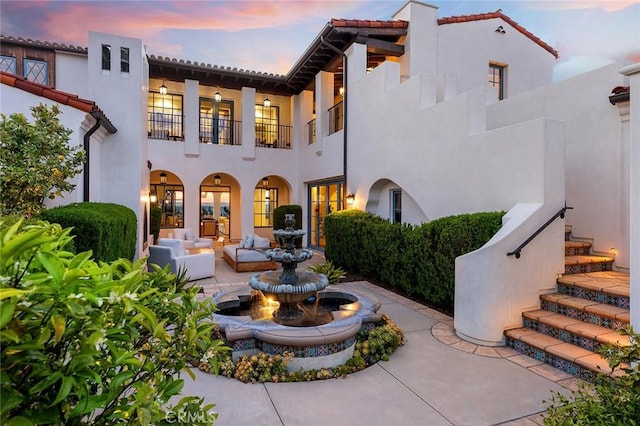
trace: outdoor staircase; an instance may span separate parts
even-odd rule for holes
[[[591,243],[571,240],[570,227],[565,229],[565,274],[557,280],[557,293],[541,294],[541,309],[523,312],[522,327],[505,330],[506,345],[517,351],[582,379],[591,380],[597,372],[617,375],[622,373],[619,368],[612,372],[606,360],[595,352],[606,343],[629,345],[629,338],[616,332],[630,324],[630,275],[612,270],[614,258],[606,256],[596,256],[591,254]]]

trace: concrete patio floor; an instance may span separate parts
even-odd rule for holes
[[[403,425],[540,425],[546,406],[543,401],[550,399],[553,390],[569,395],[569,389],[577,389],[577,379],[505,347],[495,348],[480,347],[460,340],[453,331],[451,317],[364,281],[338,284],[377,297],[382,305],[380,311],[386,314],[404,330],[406,343],[396,351],[388,362],[381,362],[346,378],[300,383],[276,383],[248,384],[195,370],[196,382],[185,375],[184,395],[203,396],[207,402],[216,403],[214,410],[219,416],[216,425],[226,426],[253,425]],[[216,277],[192,282],[203,289],[202,297],[210,297],[220,291],[245,285],[252,273],[236,274],[221,257],[217,248]],[[299,265],[299,269],[311,263],[325,262],[320,253],[310,260]]]

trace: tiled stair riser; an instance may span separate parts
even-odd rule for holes
[[[611,271],[613,268],[612,262],[600,262],[596,263],[589,263],[581,264],[565,265],[565,274],[573,274],[586,273],[606,271]]]
[[[591,351],[596,351],[603,345],[596,340],[573,334],[569,331],[550,326],[528,318],[523,318],[523,327],[531,329],[563,341],[564,342],[569,343]]]
[[[541,301],[541,308],[545,310],[563,315],[573,319],[579,320],[588,323],[608,328],[614,330],[624,329],[629,324],[619,320],[603,317],[593,313],[586,312],[559,304],[547,301]]]
[[[617,296],[604,293],[575,286],[559,283],[558,282],[557,287],[559,293],[592,301],[611,305],[626,309],[630,309],[630,298],[623,296]]]
[[[510,337],[506,337],[506,345],[520,353],[535,359],[546,364],[550,365],[559,370],[567,373],[584,380],[593,380],[595,374],[590,370],[582,367],[574,363],[548,353],[543,350],[530,345],[522,341],[514,339]]]
[[[588,247],[566,247],[565,250],[565,256],[590,255],[590,248]]]

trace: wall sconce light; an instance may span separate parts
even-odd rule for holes
[[[214,185],[219,186],[221,183],[221,176],[217,174],[214,177]]]
[[[613,246],[611,249],[610,247],[610,254],[611,252],[614,256],[616,254],[616,250]]]
[[[355,196],[353,193],[349,193],[346,197],[346,204],[350,207],[352,207],[354,204],[355,200]]]
[[[152,203],[156,203],[157,201],[157,195],[153,194],[151,194],[149,198],[151,202]]]
[[[340,87],[339,90],[339,94],[340,96],[344,96],[344,87]]]
[[[269,181],[268,177],[264,177],[262,180],[262,185],[263,187],[267,187],[269,185]]]
[[[263,102],[263,106],[265,107],[269,107],[271,106],[271,102],[269,98],[265,98]]]
[[[159,90],[160,94],[165,95],[166,95],[168,90],[167,85],[166,87],[163,80],[163,84],[160,86]]]
[[[160,183],[162,184],[166,184],[167,180],[167,175],[164,171],[160,173]]]
[[[215,95],[214,93],[214,98],[215,102],[221,102],[222,98],[222,96],[220,92],[218,91],[216,91]]]
[[[506,32],[501,24],[499,27],[497,27],[495,31],[496,33],[505,34]]]

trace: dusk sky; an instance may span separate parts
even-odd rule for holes
[[[0,0],[1,34],[87,47],[88,31],[98,31],[143,39],[149,54],[265,72],[285,74],[331,18],[387,20],[405,4],[405,0],[307,1],[288,0],[274,1],[140,1],[132,0],[110,1],[89,0],[81,1],[66,1]],[[426,2],[438,7],[438,17],[490,12],[498,9],[556,49],[560,54],[554,73],[554,80],[560,80],[620,60],[640,62],[640,0],[558,1],[545,0],[523,1],[440,1]]]

